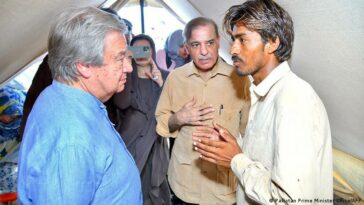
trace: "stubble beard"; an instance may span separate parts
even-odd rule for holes
[[[257,71],[258,70],[257,68],[249,69],[245,71],[244,72],[241,68],[240,70],[240,67],[235,67],[235,71],[237,75],[242,77],[250,75],[254,75]]]

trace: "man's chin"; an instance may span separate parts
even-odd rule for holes
[[[117,93],[121,92],[125,89],[125,85],[124,84],[120,86],[119,86],[117,90],[116,91]]]
[[[249,75],[250,74],[242,71],[242,69],[241,71],[239,67],[235,67],[235,71],[238,76],[243,76],[241,77]]]

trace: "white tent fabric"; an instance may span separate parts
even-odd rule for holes
[[[38,0],[29,0],[25,1],[17,0],[4,0],[0,2],[0,29],[1,33],[0,44],[0,83],[2,84],[26,65],[46,51],[47,38],[50,25],[55,16],[63,9],[68,7],[83,6],[98,6],[105,0],[80,0],[76,1],[72,0],[54,0],[50,1]]]
[[[318,1],[312,0],[275,0],[291,14],[295,27],[295,40],[293,54],[290,63],[294,71],[313,86],[325,104],[328,113],[332,131],[333,145],[337,150],[333,151],[335,155],[334,167],[337,172],[360,197],[364,198],[364,105],[364,23],[364,0],[322,0]],[[50,24],[55,15],[64,8],[72,6],[99,5],[105,1],[101,0],[55,0],[51,1],[35,0],[24,1],[20,0],[3,0],[0,4],[0,28],[1,32],[0,45],[0,83],[2,84],[28,63],[46,51],[46,41]],[[185,22],[197,16],[204,16],[214,19],[221,28],[223,15],[229,7],[244,2],[240,0],[200,0],[196,1],[186,0],[156,0],[166,5]],[[230,61],[229,48],[229,37],[220,30],[221,42],[220,54],[225,60]]]

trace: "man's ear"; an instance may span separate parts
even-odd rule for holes
[[[280,44],[280,41],[278,37],[276,37],[273,41],[272,39],[268,40],[268,41],[265,46],[266,49],[269,54],[271,54],[275,52],[278,48]]]
[[[76,63],[76,66],[77,70],[82,77],[87,79],[91,77],[92,74],[90,66],[83,63]]]

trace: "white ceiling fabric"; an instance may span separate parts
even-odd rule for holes
[[[50,1],[38,0],[28,0],[24,1],[20,0],[2,0],[0,4],[0,29],[1,33],[0,44],[0,83],[2,83],[15,74],[19,70],[46,51],[47,38],[50,25],[54,17],[63,9],[68,7],[93,5],[94,6],[100,5],[105,0],[54,0]]]

